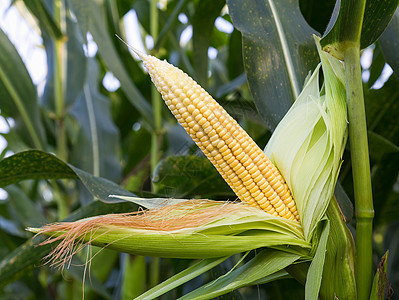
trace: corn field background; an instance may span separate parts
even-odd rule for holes
[[[42,48],[46,55],[44,79],[39,86],[34,84],[27,67],[30,58],[22,58],[7,33],[0,27],[0,120],[4,125],[0,136],[4,141],[0,157],[0,299],[82,299],[132,299],[191,265],[193,260],[141,257],[92,246],[74,256],[71,266],[62,271],[49,267],[42,259],[51,251],[51,246],[37,246],[32,234],[24,229],[62,220],[74,220],[101,214],[138,211],[138,205],[108,198],[109,190],[128,196],[233,200],[237,197],[173,117],[165,105],[157,106],[159,96],[142,64],[116,36],[133,44],[131,28],[122,19],[133,12],[137,17],[143,51],[168,61],[186,72],[210,93],[240,124],[263,150],[275,128],[301,91],[309,72],[313,71],[319,61],[312,35],[323,36],[333,14],[335,1],[298,0],[294,1],[179,0],[161,1],[139,0],[43,0],[27,1],[17,0],[10,3],[41,38],[36,47]],[[373,271],[377,267],[386,250],[390,251],[387,273],[391,299],[399,299],[399,30],[398,1],[370,1],[366,5],[361,42],[363,91],[365,100],[370,157],[372,190],[375,214],[373,224]],[[276,281],[238,289],[219,298],[224,299],[294,299],[303,299],[303,286],[292,277]],[[354,196],[350,149],[347,145],[335,194],[349,229],[355,235]],[[160,299],[175,299],[226,273],[242,259],[247,262],[257,254],[253,251],[245,257],[236,254],[206,273],[164,295]],[[14,156],[16,162],[11,166],[3,164],[5,158]],[[92,256],[87,271],[83,264]],[[54,159],[45,153],[55,154],[60,160]]]

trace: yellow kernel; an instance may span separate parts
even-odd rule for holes
[[[250,190],[256,186],[255,182],[251,181],[252,182],[248,185],[247,186],[248,190]]]
[[[191,104],[187,106],[187,109],[189,113],[193,114],[194,110],[196,109],[194,105]]]
[[[246,170],[241,174],[240,175],[241,179],[242,177],[243,182],[246,182],[248,184],[254,181],[252,179],[251,177]]]
[[[229,176],[235,173],[230,169],[226,171],[225,171],[227,176]]]
[[[228,167],[228,168],[230,167],[226,164],[227,163],[223,161],[223,163],[222,161],[219,165],[221,169]]]
[[[249,170],[249,172],[254,179],[260,177],[258,176],[262,176],[261,175],[260,171],[256,168],[252,168],[254,169]]]
[[[229,146],[231,146],[231,150],[233,151],[237,151],[237,150],[241,149],[238,143],[233,139],[233,140]]]
[[[234,161],[230,163],[228,162],[227,162],[230,166],[230,167],[234,169],[236,166],[237,168],[237,166],[239,163],[239,161],[235,160]]]
[[[243,160],[241,160],[243,164],[247,162],[248,161],[250,161],[250,157],[246,155],[246,156],[241,159]],[[246,153],[244,150],[243,153]]]
[[[228,146],[224,144],[220,149],[219,147],[220,152],[224,152],[228,150],[230,148],[226,147]]]
[[[249,184],[247,187],[251,194],[254,193],[260,189],[256,186],[255,186],[251,188],[249,188]]]
[[[254,182],[256,182],[258,186],[260,186],[266,182],[266,179],[260,174],[257,176],[253,176]]]
[[[197,115],[196,117],[195,115],[195,120],[197,121],[200,126],[202,126],[208,121],[201,115]]]
[[[199,138],[199,140],[203,143],[207,141],[208,139],[205,135],[204,137],[204,133],[201,131],[200,131],[196,133],[197,138]]]
[[[185,94],[181,94],[180,96],[180,100],[181,99],[183,104],[186,106],[187,106],[191,103],[190,99],[187,98]]]
[[[214,156],[217,161],[220,161],[219,166],[222,162],[222,160],[223,158],[221,154],[217,152],[218,153]]]
[[[274,193],[274,191],[272,189],[268,190],[262,189],[266,197],[266,198],[270,199]]]
[[[233,126],[231,123],[225,123],[227,124],[222,124],[225,126],[226,130],[231,131],[229,132],[233,132],[231,130]]]
[[[236,176],[232,176],[231,174],[231,182],[234,183],[238,182],[239,180],[240,179]]]
[[[204,118],[202,118],[206,121],[205,122],[202,126],[202,129],[203,127],[205,133],[207,134],[213,130],[213,129],[210,123]],[[200,124],[201,125],[199,121],[198,124]]]
[[[256,190],[258,191],[255,191],[252,195],[253,198],[257,197],[261,192],[259,191],[261,190]]]
[[[257,196],[254,196],[255,201],[258,202],[262,200],[263,199],[265,199],[264,195],[261,191]]]
[[[176,105],[180,103],[177,99],[173,97],[174,98],[170,98],[173,100],[171,100],[173,105],[176,107]]]
[[[214,157],[218,154],[217,149],[216,151],[215,149],[211,151],[210,154],[216,161],[218,160]]]
[[[234,156],[229,152],[225,157],[225,160],[228,164],[228,161]]]
[[[248,159],[246,162],[243,162],[243,165],[247,168],[245,169],[250,170],[256,167],[255,166],[252,162],[253,161]]]
[[[237,174],[238,175],[239,175],[246,170],[245,169],[240,163],[235,169],[233,168]]]
[[[277,194],[282,193],[280,192],[284,191],[284,187],[282,184],[278,186],[275,190]]]
[[[200,114],[200,113],[198,109],[194,109],[194,112],[193,110],[192,114],[194,117]]]
[[[187,97],[191,97],[191,94],[192,96],[194,92],[190,89],[189,89],[185,92],[187,96]]]
[[[244,154],[246,153],[243,152],[239,153],[236,157],[237,159],[241,161],[244,157],[246,155]]]

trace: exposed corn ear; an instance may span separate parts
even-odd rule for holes
[[[195,81],[182,71],[167,62],[146,54],[138,53],[145,65],[153,81],[165,102],[176,118],[216,168],[225,180],[241,200],[253,206],[260,208],[273,215],[293,220],[299,220],[297,208],[289,190],[281,174],[251,138],[227,112],[199,85]]]

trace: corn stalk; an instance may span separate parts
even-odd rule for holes
[[[374,215],[371,182],[369,157],[366,122],[360,62],[360,41],[364,10],[366,1],[356,1],[352,16],[353,20],[353,26],[348,32],[351,36],[353,42],[348,44],[344,52],[347,94],[349,133],[355,199],[356,229],[356,280],[358,295],[358,299],[362,300],[369,298],[372,283],[372,275],[373,271],[372,262],[372,224]]]

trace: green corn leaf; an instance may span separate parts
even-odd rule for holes
[[[384,57],[394,71],[397,78],[399,78],[399,53],[397,50],[399,46],[399,42],[397,38],[399,34],[399,9],[398,7],[389,25],[379,39],[380,46]]]
[[[83,88],[83,92],[74,104],[71,113],[77,120],[81,128],[77,137],[77,141],[71,153],[71,163],[78,166],[82,169],[98,177],[100,176],[117,182],[121,180],[121,166],[117,156],[119,142],[119,134],[111,116],[111,101],[102,95],[98,90],[96,81],[99,74],[99,65],[93,60],[89,60],[87,74]]]
[[[187,195],[200,195],[203,197],[211,197],[213,200],[215,196],[225,195],[225,199],[230,198],[232,201],[236,197],[230,188],[213,166],[206,158],[190,155],[184,156],[171,156],[159,162],[153,174],[153,182],[157,183],[157,192],[165,196],[178,198],[183,197],[187,197]]]
[[[290,1],[286,0],[272,1],[253,0],[247,1],[227,0],[230,16],[236,29],[242,33],[243,45],[243,60],[251,92],[260,114],[271,130],[275,128],[300,93],[309,71],[315,68],[318,60],[316,48],[311,37],[316,32],[307,24],[300,11],[298,1]]]
[[[39,23],[41,28],[44,29],[49,36],[55,40],[63,38],[63,34],[61,30],[55,21],[53,16],[52,16],[48,6],[45,1],[37,0],[29,1],[23,3],[36,18]]]
[[[170,31],[172,26],[176,23],[178,15],[183,9],[186,5],[187,4],[187,0],[179,0],[177,4],[175,6],[172,13],[170,15],[164,26],[163,26],[154,46],[154,49],[159,50],[159,49],[162,45],[165,39],[165,38]]]
[[[376,273],[374,277],[371,294],[370,296],[370,300],[381,300],[385,299],[385,291],[387,283],[387,270],[388,262],[389,250],[387,250],[381,260]]]
[[[315,255],[310,265],[307,275],[305,287],[305,299],[310,300],[317,300],[319,296],[319,292],[322,280],[323,269],[324,265],[328,238],[329,234],[330,226],[329,221],[325,221],[318,224],[323,227],[319,242],[316,250]]]
[[[24,226],[42,226],[49,222],[45,217],[42,211],[37,208],[34,204],[32,200],[28,198],[28,197],[21,188],[15,185],[12,185],[5,188],[9,196],[9,202],[11,207],[13,207],[18,217],[18,220],[20,220]]]
[[[40,118],[40,114],[36,90],[29,74],[22,60],[14,46],[10,41],[5,33],[0,28],[0,52],[3,55],[0,55],[0,86],[1,106],[2,114],[12,117],[17,120],[21,120],[28,133],[27,140],[31,142],[31,146],[40,149],[44,149],[44,144],[45,138],[43,125]]]
[[[221,0],[201,0],[196,7],[192,21],[193,29],[193,51],[194,67],[196,71],[196,75],[195,78],[198,83],[204,87],[207,87],[208,71],[208,49],[210,44],[212,29],[213,31],[215,19],[220,15],[221,10],[225,4],[225,1]]]
[[[278,273],[276,277],[272,275],[300,259],[301,257],[295,254],[282,252],[269,249],[271,250],[264,250],[257,254],[254,258],[244,265],[228,273],[182,297],[179,299],[211,299],[221,295],[225,294],[241,287],[252,285],[260,280],[267,281],[266,278],[271,274],[270,280],[278,279],[281,276],[286,276],[286,273]]]
[[[93,196],[104,202],[116,202],[116,200],[108,197],[111,194],[117,194],[127,196],[134,196],[133,194],[125,190],[118,185],[104,178],[94,176],[88,173],[70,165],[53,155],[39,150],[29,150],[17,153],[0,161],[0,187],[6,186],[13,183],[28,179],[58,179],[63,178],[80,179]]]
[[[198,276],[211,269],[218,265],[229,257],[222,257],[220,258],[215,258],[205,259],[198,262],[182,271],[159,284],[138,297],[134,300],[147,300],[154,299],[179,286]]]
[[[74,0],[70,2],[72,11],[77,18],[80,26],[85,35],[89,30],[98,46],[99,52],[105,63],[109,69],[119,80],[127,98],[131,103],[143,116],[150,128],[153,128],[152,113],[152,109],[150,105],[132,81],[112,41],[112,37],[109,32],[107,26],[107,19],[105,13],[105,1],[93,1],[83,2]]]
[[[63,86],[63,106],[66,114],[77,99],[83,90],[88,70],[88,64],[89,60],[86,56],[82,46],[82,35],[78,29],[78,25],[68,13],[64,18],[65,24],[63,28],[65,36],[63,40],[43,39],[43,45],[46,53],[48,73],[44,90],[41,100],[41,104],[45,109],[57,114],[57,111],[54,97],[56,89],[56,82],[58,77],[62,76]],[[66,54],[64,63],[65,73],[64,75],[59,74],[57,63],[59,55],[56,50],[61,43]]]

